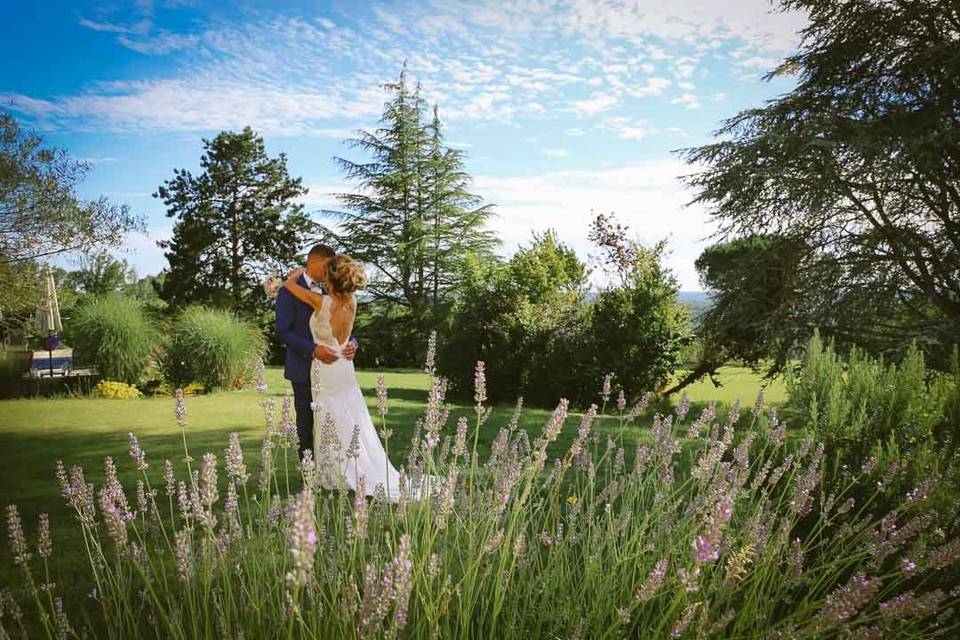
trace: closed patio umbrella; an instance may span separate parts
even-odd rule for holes
[[[59,336],[63,329],[54,279],[52,269],[47,266],[42,277],[41,292],[36,319],[40,333],[46,336],[45,345],[50,355],[49,364],[51,377],[53,373],[53,351],[59,344]]]

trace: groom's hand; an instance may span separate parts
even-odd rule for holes
[[[315,345],[314,352],[314,357],[325,364],[331,364],[337,360],[338,360],[338,356],[333,350],[326,346],[322,345]]]
[[[342,347],[341,354],[348,360],[353,360],[357,350],[357,343],[351,340],[346,345]]]

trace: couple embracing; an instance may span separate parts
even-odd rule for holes
[[[309,252],[305,268],[294,269],[278,291],[276,299],[276,333],[286,346],[285,377],[292,382],[301,460],[305,451],[313,451],[323,488],[361,491],[370,497],[381,484],[388,500],[394,503],[399,499],[401,476],[388,460],[359,387],[353,363],[358,344],[351,334],[357,310],[355,292],[366,285],[366,275],[361,265],[347,255],[338,255],[328,246],[316,245]],[[352,449],[350,460],[346,458],[348,449]]]

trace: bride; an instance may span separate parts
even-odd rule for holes
[[[317,359],[312,360],[311,381],[314,416],[314,451],[322,486],[328,489],[343,488],[370,496],[374,494],[376,487],[381,484],[388,501],[399,501],[401,476],[388,460],[361,392],[352,360],[341,357],[329,365]],[[326,294],[317,293],[298,284],[303,268],[293,269],[284,285],[291,294],[314,309],[309,325],[315,343],[329,347],[339,354],[349,339],[356,315],[357,304],[354,292],[366,285],[366,276],[362,266],[347,255],[337,255],[329,260],[326,271]]]

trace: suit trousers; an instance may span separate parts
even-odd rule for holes
[[[297,432],[299,444],[299,452],[298,457],[302,462],[304,451],[313,451],[314,433],[314,413],[311,407],[312,399],[312,391],[310,382],[291,381],[293,390]]]

